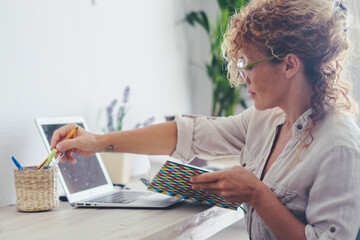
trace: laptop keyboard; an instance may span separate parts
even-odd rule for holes
[[[142,196],[146,196],[151,194],[153,193],[141,192],[136,192],[118,191],[120,192],[115,192],[109,195],[104,196],[97,198],[89,200],[87,201],[89,202],[108,203],[129,203],[135,200],[139,197]]]

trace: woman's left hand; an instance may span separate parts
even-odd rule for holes
[[[256,190],[263,184],[251,171],[239,166],[235,166],[229,169],[214,172],[206,173],[191,177],[190,181],[194,190],[206,189],[209,194],[216,194],[222,196],[226,200],[230,202],[236,203],[236,202],[240,203],[244,202],[251,203],[253,199],[256,195]]]

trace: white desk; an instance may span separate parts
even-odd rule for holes
[[[118,209],[83,209],[73,208],[67,203],[62,202],[59,207],[47,212],[27,213],[16,212],[16,206],[0,207],[0,239],[44,239],[48,240],[61,239],[154,239],[205,239],[235,222],[243,217],[242,211],[236,211],[213,207],[195,203],[186,202],[167,210]]]
[[[194,239],[198,240],[207,238],[239,220],[243,217],[243,212],[224,209],[192,202],[185,201],[169,209],[159,210],[129,209],[85,209],[73,208],[66,202],[60,202],[60,207],[44,212],[24,213],[16,211],[16,206],[9,206],[0,208],[0,239],[37,239],[51,240],[62,239],[84,239],[88,240],[97,239],[129,239],[133,240],[138,239]],[[145,186],[139,181],[133,180],[127,185],[133,189],[145,189]]]

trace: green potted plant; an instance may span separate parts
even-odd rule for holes
[[[192,11],[186,15],[185,20],[188,23],[193,26],[196,24],[200,25],[207,33],[210,43],[210,62],[205,64],[206,66],[207,73],[213,84],[212,101],[212,107],[211,114],[214,116],[226,116],[233,115],[236,107],[240,104],[243,108],[247,108],[246,102],[241,94],[241,88],[235,88],[231,86],[227,78],[227,72],[225,60],[221,57],[221,48],[222,36],[228,24],[229,17],[242,7],[246,5],[251,0],[218,0],[219,9],[216,21],[214,24],[204,11],[200,11],[196,12]]]

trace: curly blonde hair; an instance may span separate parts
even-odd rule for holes
[[[345,80],[341,77],[342,63],[346,57],[349,49],[348,26],[348,11],[341,2],[333,0],[254,0],[231,18],[225,35],[222,47],[224,57],[227,62],[228,78],[231,84],[237,86],[241,82],[237,73],[236,64],[240,51],[250,45],[255,45],[268,56],[292,53],[298,56],[304,65],[304,72],[312,87],[313,91],[311,102],[310,126],[302,135],[299,149],[307,148],[313,140],[313,132],[318,123],[325,117],[327,106],[334,110],[349,111],[356,119],[357,113],[357,105],[351,95],[352,86],[349,81]],[[278,58],[274,58],[273,65],[282,61]],[[305,142],[309,135],[310,141]]]

